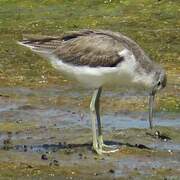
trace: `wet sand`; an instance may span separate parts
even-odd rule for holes
[[[92,151],[92,142],[91,123],[87,107],[75,106],[76,103],[83,104],[84,98],[89,97],[91,92],[81,90],[81,95],[76,91],[67,91],[65,97],[62,91],[55,87],[49,88],[32,89],[19,87],[14,89],[8,88],[1,88],[0,115],[0,179],[11,178],[11,177],[21,179],[27,178],[48,179],[50,178],[57,179],[134,179],[171,178],[178,179],[180,175],[180,138],[179,134],[180,128],[179,113],[156,113],[156,117],[154,121],[155,127],[153,131],[148,129],[147,112],[136,112],[112,111],[108,110],[102,115],[104,136],[107,144],[115,144],[119,145],[119,152],[112,154],[99,156]],[[112,97],[116,95],[107,90],[104,94],[105,98]],[[159,136],[154,135],[156,131],[160,132]],[[132,95],[128,97],[131,101]]]

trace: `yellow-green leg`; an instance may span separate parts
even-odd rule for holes
[[[101,123],[99,110],[100,106],[99,101],[102,89],[101,87],[94,91],[90,105],[90,109],[92,122],[93,141],[93,149],[99,154],[106,153],[110,153],[118,151],[120,149],[113,149],[117,147],[118,146],[109,146],[104,144],[103,139],[102,132],[102,128]],[[103,147],[107,148],[111,148],[113,150],[103,150]],[[97,121],[98,128],[98,132],[97,134],[96,126],[96,122]]]

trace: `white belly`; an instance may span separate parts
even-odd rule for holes
[[[55,57],[50,57],[50,61],[54,68],[67,75],[70,77],[75,79],[86,86],[86,87],[90,87],[97,88],[104,85],[113,85],[122,86],[131,84],[133,79],[133,74],[129,68],[129,72],[127,69],[127,68],[122,65],[117,67],[97,67],[79,66],[75,66],[68,64],[62,62],[62,61]]]

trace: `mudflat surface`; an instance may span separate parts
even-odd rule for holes
[[[107,144],[115,144],[119,145],[119,151],[113,154],[98,156],[92,150],[92,142],[91,123],[87,108],[82,108],[84,103],[91,93],[91,91],[81,91],[81,95],[76,91],[66,90],[66,95],[58,89],[54,88],[40,88],[36,89],[20,88],[1,88],[0,91],[5,96],[1,96],[0,113],[1,120],[0,125],[0,178],[14,178],[23,179],[26,177],[42,178],[67,179],[114,179],[129,178],[137,179],[152,178],[171,177],[178,179],[180,175],[180,138],[179,134],[180,128],[179,113],[156,113],[156,118],[154,122],[155,127],[153,131],[148,129],[147,112],[129,112],[117,111],[115,106],[114,111],[105,106],[108,110],[102,114],[103,123],[104,137]],[[115,93],[107,91],[101,99],[114,98],[120,103],[121,96],[124,97],[124,94],[117,97]],[[129,99],[136,99],[135,95],[129,95]],[[154,135],[156,131],[160,132],[159,136]],[[68,102],[72,104],[68,106]]]

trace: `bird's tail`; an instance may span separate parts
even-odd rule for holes
[[[48,54],[55,50],[58,46],[59,45],[60,45],[62,41],[59,37],[43,36],[26,35],[24,35],[22,41],[20,41],[16,42],[20,45],[30,48],[31,50],[37,53],[44,54],[44,53],[46,54],[47,53]]]

